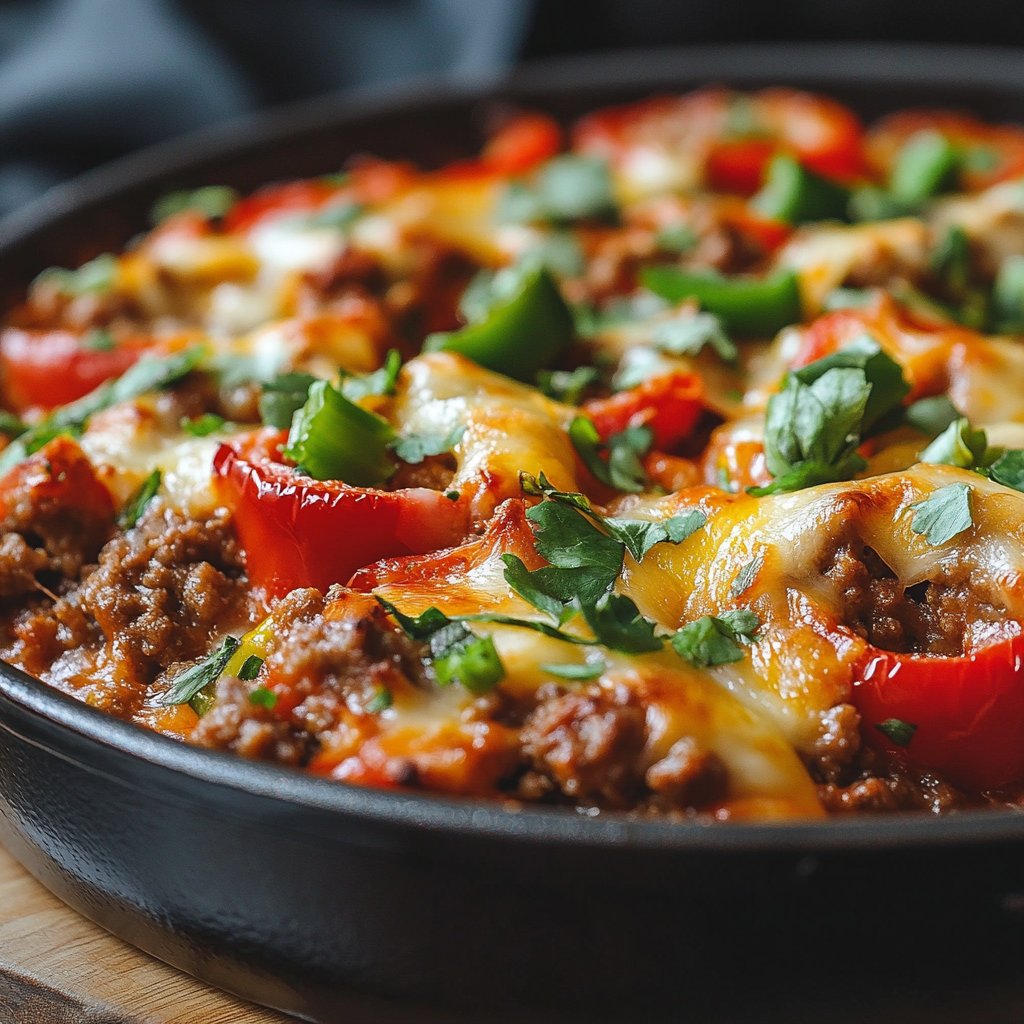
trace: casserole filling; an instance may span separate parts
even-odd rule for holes
[[[151,229],[122,252],[43,272],[0,329],[0,656],[86,703],[175,738],[355,784],[673,818],[729,821],[1020,804],[1024,750],[1024,130],[936,112],[902,112],[868,128],[834,100],[780,88],[746,94],[714,89],[596,112],[566,131],[542,114],[512,114],[477,157],[433,171],[361,157],[339,174],[270,186],[246,198],[218,185],[162,199]]]

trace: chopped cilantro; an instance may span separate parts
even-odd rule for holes
[[[890,718],[875,724],[875,728],[897,746],[906,748],[910,743],[917,729],[917,725],[906,722],[896,718]]]
[[[759,553],[741,568],[730,588],[730,596],[736,598],[745,593],[754,582],[764,563],[764,555]]]
[[[653,434],[648,427],[630,427],[611,436],[606,443],[602,443],[596,428],[591,420],[584,416],[577,416],[572,420],[568,431],[569,437],[582,462],[597,480],[614,489],[631,493],[640,493],[647,485],[646,473],[640,460],[650,449],[653,439]]]
[[[444,497],[448,500],[454,502],[458,501],[460,497],[460,492],[457,490],[449,490],[444,492]]]
[[[1018,450],[1012,450],[1006,452],[994,461],[988,470],[989,477],[1002,485],[1024,492],[1024,451]]]
[[[921,462],[931,464],[944,464],[966,469],[972,469],[985,466],[988,450],[987,435],[983,429],[972,428],[968,420],[962,416],[953,422],[920,453],[919,458]]]
[[[278,701],[278,695],[273,691],[265,687],[260,686],[250,692],[248,696],[248,700],[250,704],[261,707],[267,710],[273,710]]]
[[[19,417],[9,411],[0,409],[0,433],[6,434],[9,438],[15,438],[19,436],[29,429],[28,425],[22,421]]]
[[[118,523],[125,531],[135,526],[149,504],[158,493],[162,479],[162,472],[158,469],[154,469],[146,478],[135,493],[124,506],[118,518]]]
[[[432,634],[429,640],[434,673],[440,686],[458,682],[473,695],[483,695],[494,689],[504,677],[505,670],[492,639],[476,635],[461,622],[451,622]]]
[[[83,339],[81,343],[82,348],[89,351],[102,352],[106,352],[113,351],[117,346],[117,342],[110,330],[106,328],[97,328],[90,331]]]
[[[681,223],[663,228],[655,235],[655,244],[660,251],[680,255],[687,253],[694,249],[699,241],[699,236],[693,228],[686,224]]]
[[[181,673],[175,678],[171,687],[157,699],[158,703],[165,706],[182,704],[190,702],[206,687],[214,684],[226,667],[240,644],[239,640],[232,636],[226,636],[218,647],[200,662]]]
[[[582,614],[595,635],[596,642],[610,649],[628,653],[643,653],[662,649],[663,638],[655,634],[655,623],[642,615],[634,602],[627,596],[608,592],[594,604],[582,604]]]
[[[707,521],[706,515],[699,510],[693,510],[659,521],[646,521],[621,518],[603,518],[603,523],[612,535],[622,542],[635,560],[639,561],[656,545],[664,542],[679,544],[705,525]]]
[[[74,270],[53,267],[43,271],[35,280],[34,284],[50,284],[64,294],[73,298],[89,295],[104,294],[112,289],[116,280],[118,268],[117,258],[112,254],[104,253]]]
[[[171,217],[186,211],[195,212],[210,220],[219,219],[226,215],[238,200],[238,193],[228,186],[212,185],[190,190],[179,190],[165,195],[154,204],[150,216],[151,222],[156,225]]]
[[[961,416],[946,394],[921,399],[911,404],[904,412],[907,423],[928,436],[934,437],[940,434]]]
[[[725,362],[734,362],[738,357],[738,350],[728,335],[720,318],[712,313],[700,312],[690,316],[682,316],[657,324],[652,331],[651,339],[654,345],[663,352],[679,356],[686,355],[695,356],[707,345]]]
[[[760,625],[760,621],[754,613],[745,608],[723,613],[720,617],[704,616],[682,627],[671,639],[671,644],[679,656],[697,667],[709,667],[739,661],[745,656],[741,644],[750,641]]]
[[[971,488],[969,484],[956,483],[937,489],[926,498],[908,507],[914,512],[911,522],[912,532],[923,535],[930,545],[939,546],[973,526],[971,506]]]
[[[261,418],[266,425],[279,429],[287,429],[291,424],[293,416],[305,403],[310,388],[317,378],[305,373],[286,373],[278,376],[262,384],[262,392],[259,399],[259,410]]]
[[[529,182],[515,181],[510,184],[499,206],[498,219],[507,222],[545,222],[565,224],[584,219],[610,220],[618,215],[610,171],[606,161],[596,157],[566,154],[549,160],[534,174]]]
[[[580,366],[571,371],[556,370],[552,371],[540,371],[537,376],[538,388],[547,396],[570,405],[579,405],[586,391],[600,380],[600,372],[594,366]]]
[[[909,389],[898,364],[888,357],[872,339],[865,337],[835,353],[787,375],[782,390],[770,399],[766,415],[765,444],[766,465],[776,479],[767,487],[751,489],[751,493],[763,495],[851,478],[866,465],[856,448],[874,429],[883,429],[895,415]]]
[[[192,418],[184,417],[180,422],[181,428],[187,433],[196,437],[205,437],[222,429],[227,422],[223,417],[212,413],[208,413]]]
[[[345,397],[351,401],[356,402],[366,397],[391,395],[395,393],[397,379],[402,363],[400,353],[392,348],[387,354],[381,367],[374,371],[363,374],[344,374],[341,383],[341,390]]]
[[[393,706],[393,693],[388,687],[381,685],[376,688],[374,695],[366,705],[366,712],[370,714],[379,714]]]
[[[450,452],[461,439],[466,429],[462,424],[445,433],[438,432],[403,435],[390,442],[389,447],[397,457],[408,464],[416,465],[422,463],[425,458]]]

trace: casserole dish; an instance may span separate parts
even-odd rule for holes
[[[833,999],[855,973],[858,1001],[853,1018],[928,1007],[931,1021],[954,1009],[950,971],[936,969],[937,948],[962,990],[1003,1012],[1018,1004],[1022,820],[1008,812],[968,812],[939,821],[902,817],[797,825],[684,826],[361,791],[182,747],[112,720],[7,668],[0,686],[0,791],[4,842],[57,894],[118,934],[201,978],[263,1003],[327,1022],[376,1013],[383,1019],[678,1019],[685,1010],[697,1021],[755,1013],[761,1019],[843,1019]],[[580,62],[528,72],[500,90],[351,105],[328,102],[276,116],[229,139],[197,139],[190,154],[162,148],[69,188],[9,223],[0,258],[12,294],[43,266],[70,264],[125,243],[161,192],[218,180],[246,189],[268,179],[314,173],[335,166],[356,149],[438,164],[473,148],[473,112],[502,97],[570,116],[605,103],[716,80],[743,87],[782,82],[835,94],[868,116],[911,103],[967,106],[980,116],[1013,118],[1024,91],[1010,56],[854,48],[701,51]]]

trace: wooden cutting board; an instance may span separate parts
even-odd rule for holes
[[[290,1024],[295,1019],[247,1004],[210,988],[127,945],[61,903],[0,847],[0,1024]]]

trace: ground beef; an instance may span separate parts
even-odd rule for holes
[[[31,547],[19,533],[6,533],[0,540],[0,597],[5,598],[29,593],[38,587],[36,576],[50,567],[50,560],[44,551]]]
[[[229,749],[247,756],[304,764],[334,729],[343,728],[351,708],[363,709],[381,689],[426,685],[422,646],[394,627],[380,606],[364,598],[358,614],[330,619],[324,617],[325,600],[317,590],[308,589],[291,592],[273,611],[275,645],[263,669],[291,710],[285,720],[248,700],[258,681],[242,683],[225,675],[219,680],[215,704],[198,724],[192,739],[204,746]]]
[[[1005,609],[985,600],[967,580],[923,582],[907,589],[871,547],[853,543],[838,547],[822,571],[840,586],[844,601],[845,623],[875,646],[900,653],[921,653],[950,656],[963,654],[970,636],[970,626],[979,622],[999,622],[1005,619]]]
[[[84,565],[94,561],[101,547],[114,530],[114,508],[108,492],[96,478],[92,465],[75,442],[66,437],[59,437],[15,467],[5,479],[0,515],[0,536],[5,547],[0,555],[6,564],[6,597],[36,588],[34,576],[45,572],[50,576],[45,582],[52,588],[57,587],[61,579],[77,579]],[[24,554],[24,564],[19,567],[10,560]],[[16,534],[21,540],[11,539]]]
[[[881,752],[865,749],[860,759],[860,765],[856,777],[844,783],[830,782],[819,785],[818,792],[824,808],[833,813],[899,811],[924,811],[936,814],[945,813],[968,804],[967,797],[939,776],[891,758]]]
[[[96,622],[111,645],[113,656],[127,666],[135,679],[149,681],[162,668],[174,662],[191,659],[207,652],[211,636],[225,620],[243,620],[246,591],[242,558],[226,512],[220,509],[204,519],[191,519],[163,507],[152,507],[136,527],[110,541],[100,553],[98,566],[84,581],[79,597],[81,607]]]
[[[521,732],[522,755],[529,768],[519,783],[519,796],[536,800],[553,793],[576,802],[614,808],[631,808],[641,804],[672,808],[699,806],[722,795],[726,787],[726,769],[716,755],[703,750],[691,737],[681,738],[663,759],[651,763],[644,708],[634,691],[624,685],[594,686],[568,692],[558,687],[542,687],[538,692],[538,705],[527,718]]]

